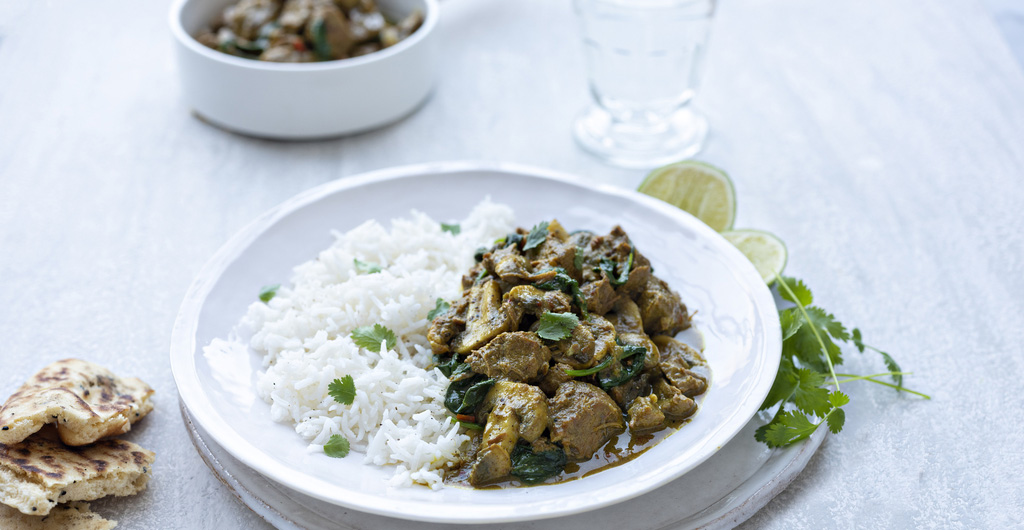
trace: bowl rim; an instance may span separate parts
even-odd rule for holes
[[[220,63],[252,70],[272,72],[309,72],[343,70],[385,60],[417,45],[433,31],[437,24],[439,16],[439,6],[436,0],[422,0],[425,6],[424,20],[420,27],[407,38],[392,46],[363,56],[336,60],[311,63],[281,63],[241,58],[211,49],[199,43],[196,38],[187,32],[182,23],[182,14],[188,5],[208,0],[174,0],[169,12],[169,27],[176,41],[194,53]]]

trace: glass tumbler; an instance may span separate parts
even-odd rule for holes
[[[716,0],[574,0],[574,8],[582,32],[590,89],[594,101],[577,119],[574,125],[575,138],[584,148],[611,163],[626,167],[651,167],[693,156],[701,150],[708,131],[707,120],[688,106],[696,93],[702,73],[707,41]]]

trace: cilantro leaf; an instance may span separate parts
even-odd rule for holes
[[[845,394],[838,390],[829,393],[828,398],[829,403],[834,407],[838,408],[843,406],[849,403],[849,397]]]
[[[818,307],[812,306],[806,308],[809,317],[811,321],[810,323],[819,329],[828,332],[835,340],[848,341],[850,337],[843,324],[837,321],[833,315]]]
[[[788,445],[809,437],[819,425],[811,422],[806,415],[796,411],[785,411],[766,426],[763,436],[763,441],[770,447],[774,448]]]
[[[548,232],[548,228],[549,222],[543,221],[533,227],[527,237],[523,250],[525,251],[540,246],[546,239]]]
[[[547,311],[540,318],[537,333],[541,338],[554,341],[562,340],[569,337],[574,329],[579,325],[579,319],[574,313],[554,313]]]
[[[875,350],[880,353],[886,366],[889,371],[895,374],[891,376],[895,384],[899,387],[897,391],[903,390],[903,380],[902,369],[888,353],[880,350]]]
[[[274,284],[270,285],[267,285],[261,288],[259,295],[260,300],[265,303],[269,303],[269,301],[275,297],[277,291],[281,285],[279,284]]]
[[[845,411],[840,408],[835,408],[825,417],[829,430],[834,434],[838,434],[843,428],[845,421]]]
[[[821,386],[825,384],[826,378],[824,374],[807,369],[802,367],[795,372],[795,386],[793,396],[793,403],[800,411],[820,417],[824,417],[832,407],[829,401],[829,391]]]
[[[780,324],[782,329],[782,340],[785,341],[794,335],[804,323],[802,316],[795,308],[779,311]]]
[[[427,321],[433,321],[436,317],[450,309],[450,304],[442,298],[438,297],[436,300],[434,309],[428,312],[427,317]]]
[[[350,448],[349,441],[341,435],[335,434],[330,437],[328,441],[324,446],[324,453],[328,456],[334,458],[343,458],[348,455]]]
[[[328,393],[336,402],[347,405],[352,404],[356,394],[356,389],[354,384],[354,380],[351,375],[347,375],[340,379],[334,379],[328,386]]]
[[[372,326],[365,326],[356,328],[350,335],[354,343],[359,347],[375,352],[380,353],[381,342],[386,342],[387,349],[392,349],[396,346],[397,339],[393,331],[379,324],[375,324]]]
[[[380,265],[372,262],[364,262],[356,258],[353,259],[356,271],[361,274],[372,274],[381,272],[383,270]]]
[[[779,289],[779,293],[785,300],[805,306],[810,306],[813,302],[813,297],[811,291],[801,280],[789,277],[782,277],[783,282],[789,287],[789,290],[782,288]],[[789,291],[792,290],[792,296]]]
[[[864,353],[865,349],[865,345],[862,341],[862,336],[860,331],[857,327],[852,330],[852,335],[851,337],[854,344],[860,353]]]
[[[791,398],[796,386],[796,378],[795,369],[792,359],[783,355],[774,383],[759,410],[766,410],[779,403],[787,401]]]
[[[458,224],[451,224],[441,223],[441,227],[442,231],[448,232],[454,235],[459,235],[461,231],[461,226]]]

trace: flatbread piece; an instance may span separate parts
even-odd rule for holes
[[[88,503],[82,502],[74,502],[58,505],[46,516],[41,516],[26,515],[11,507],[0,505],[0,528],[7,530],[110,530],[117,526],[117,521],[108,520],[91,511]]]
[[[154,408],[150,398],[154,391],[138,378],[121,378],[99,365],[78,359],[65,359],[49,365],[37,373],[11,396],[0,410],[0,445],[21,442],[50,422],[54,423],[63,442],[71,446],[86,445],[104,437],[117,435],[129,431],[131,424],[147,414]]]
[[[69,447],[56,440],[47,439],[44,435],[36,435],[20,443],[7,445],[0,444],[0,502],[29,515],[46,515],[59,503],[98,499],[107,495],[124,496],[136,494],[144,489],[151,475],[155,454],[131,442],[114,439],[101,441],[87,447]]]

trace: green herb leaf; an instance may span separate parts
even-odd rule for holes
[[[486,268],[483,268],[478,275],[474,280],[474,284],[479,282],[487,276],[488,276],[489,272]]]
[[[620,273],[616,276],[617,263],[609,258],[602,258],[600,265],[600,269],[605,272],[611,284],[615,286],[620,286],[624,284],[628,281],[630,271],[632,267],[634,259],[634,251],[631,249],[630,253]]]
[[[825,416],[832,407],[829,398],[829,391],[821,386],[825,384],[826,376],[821,373],[802,368],[797,370],[795,374],[795,385],[793,393],[793,402],[796,407],[803,412],[821,417]]]
[[[781,360],[774,383],[759,410],[766,410],[779,403],[784,402],[790,399],[795,391],[797,381],[796,370],[790,357],[784,356]]]
[[[448,232],[454,235],[459,235],[461,231],[461,226],[458,224],[451,224],[441,223],[441,227],[442,231]]]
[[[485,426],[480,424],[470,422],[461,420],[456,420],[461,426],[467,429],[474,430],[483,430]]]
[[[860,353],[864,353],[865,349],[865,345],[862,341],[862,337],[861,332],[857,327],[852,330],[852,341]]]
[[[838,434],[843,428],[845,421],[845,411],[840,408],[835,408],[825,417],[829,430],[834,434]]]
[[[585,369],[577,369],[579,370],[571,369],[565,370],[565,373],[573,377],[580,377],[594,374],[608,367],[615,359],[614,355],[607,355],[603,361],[597,365],[593,367]]]
[[[375,324],[372,326],[365,326],[356,328],[351,334],[351,338],[357,346],[371,351],[379,353],[382,342],[386,342],[387,349],[393,349],[397,343],[397,339],[393,331],[379,324]]]
[[[633,358],[630,365],[621,369],[618,374],[607,378],[600,378],[599,385],[602,389],[608,390],[616,386],[622,385],[637,375],[642,369],[646,358],[647,350],[642,347],[642,352]]]
[[[437,298],[435,302],[435,308],[427,313],[427,320],[432,322],[436,317],[450,309],[450,304],[442,298]]]
[[[789,277],[782,277],[782,279],[794,294],[795,298],[785,289],[780,289],[779,292],[782,298],[794,303],[798,303],[803,306],[810,306],[813,302],[813,297],[811,292],[807,286],[801,280]]]
[[[457,355],[452,355],[444,360],[440,356],[436,355],[433,358],[435,366],[442,372],[444,376],[450,378],[455,369],[460,365]]]
[[[583,267],[584,256],[583,255],[585,251],[582,247],[577,246],[575,248],[574,263],[573,261],[574,268],[578,271],[582,271]]]
[[[831,405],[836,408],[844,406],[849,403],[849,397],[845,394],[837,390],[829,393],[828,399]]]
[[[334,458],[343,458],[349,454],[350,448],[349,441],[341,435],[335,434],[330,437],[328,441],[324,446],[324,453],[328,456]]]
[[[354,257],[353,261],[357,272],[361,274],[372,274],[381,272],[383,270],[381,266],[375,263],[369,262],[364,262]]]
[[[554,341],[562,340],[571,336],[573,330],[578,326],[580,322],[577,316],[572,313],[554,313],[547,311],[540,317],[537,333],[541,338]]]
[[[780,323],[782,330],[782,340],[785,341],[794,335],[800,328],[803,324],[803,319],[799,312],[794,308],[785,310],[779,312]]]
[[[562,472],[567,462],[567,458],[563,449],[557,446],[550,450],[537,452],[533,451],[530,446],[523,444],[515,445],[511,456],[512,466],[510,474],[526,484],[530,485],[539,483]]]
[[[796,411],[787,411],[782,413],[765,428],[762,441],[772,448],[781,447],[791,444],[809,437],[819,425],[811,422],[806,415]]]
[[[548,230],[547,230],[549,223],[545,221],[534,226],[531,230],[526,239],[526,242],[522,250],[526,251],[540,246],[547,238]]]
[[[445,405],[448,410],[455,414],[469,414],[473,412],[479,403],[483,401],[491,387],[497,380],[487,379],[480,374],[470,378],[451,382],[446,392]]]
[[[317,16],[311,22],[311,31],[313,39],[313,50],[317,59],[324,61],[332,59],[332,48],[327,36],[326,26],[323,17]]]
[[[267,303],[276,296],[276,291],[280,288],[281,284],[273,284],[262,287],[262,288],[259,294],[259,298],[262,302]]]
[[[571,295],[575,304],[579,307],[584,318],[588,318],[586,299],[582,294],[578,282],[570,276],[561,266],[539,272],[546,272],[552,270],[556,271],[555,276],[548,280],[536,283],[535,287],[544,290],[558,290]]]
[[[356,394],[356,390],[353,379],[351,375],[347,375],[340,379],[334,379],[328,386],[328,393],[336,402],[347,405],[352,404]]]

